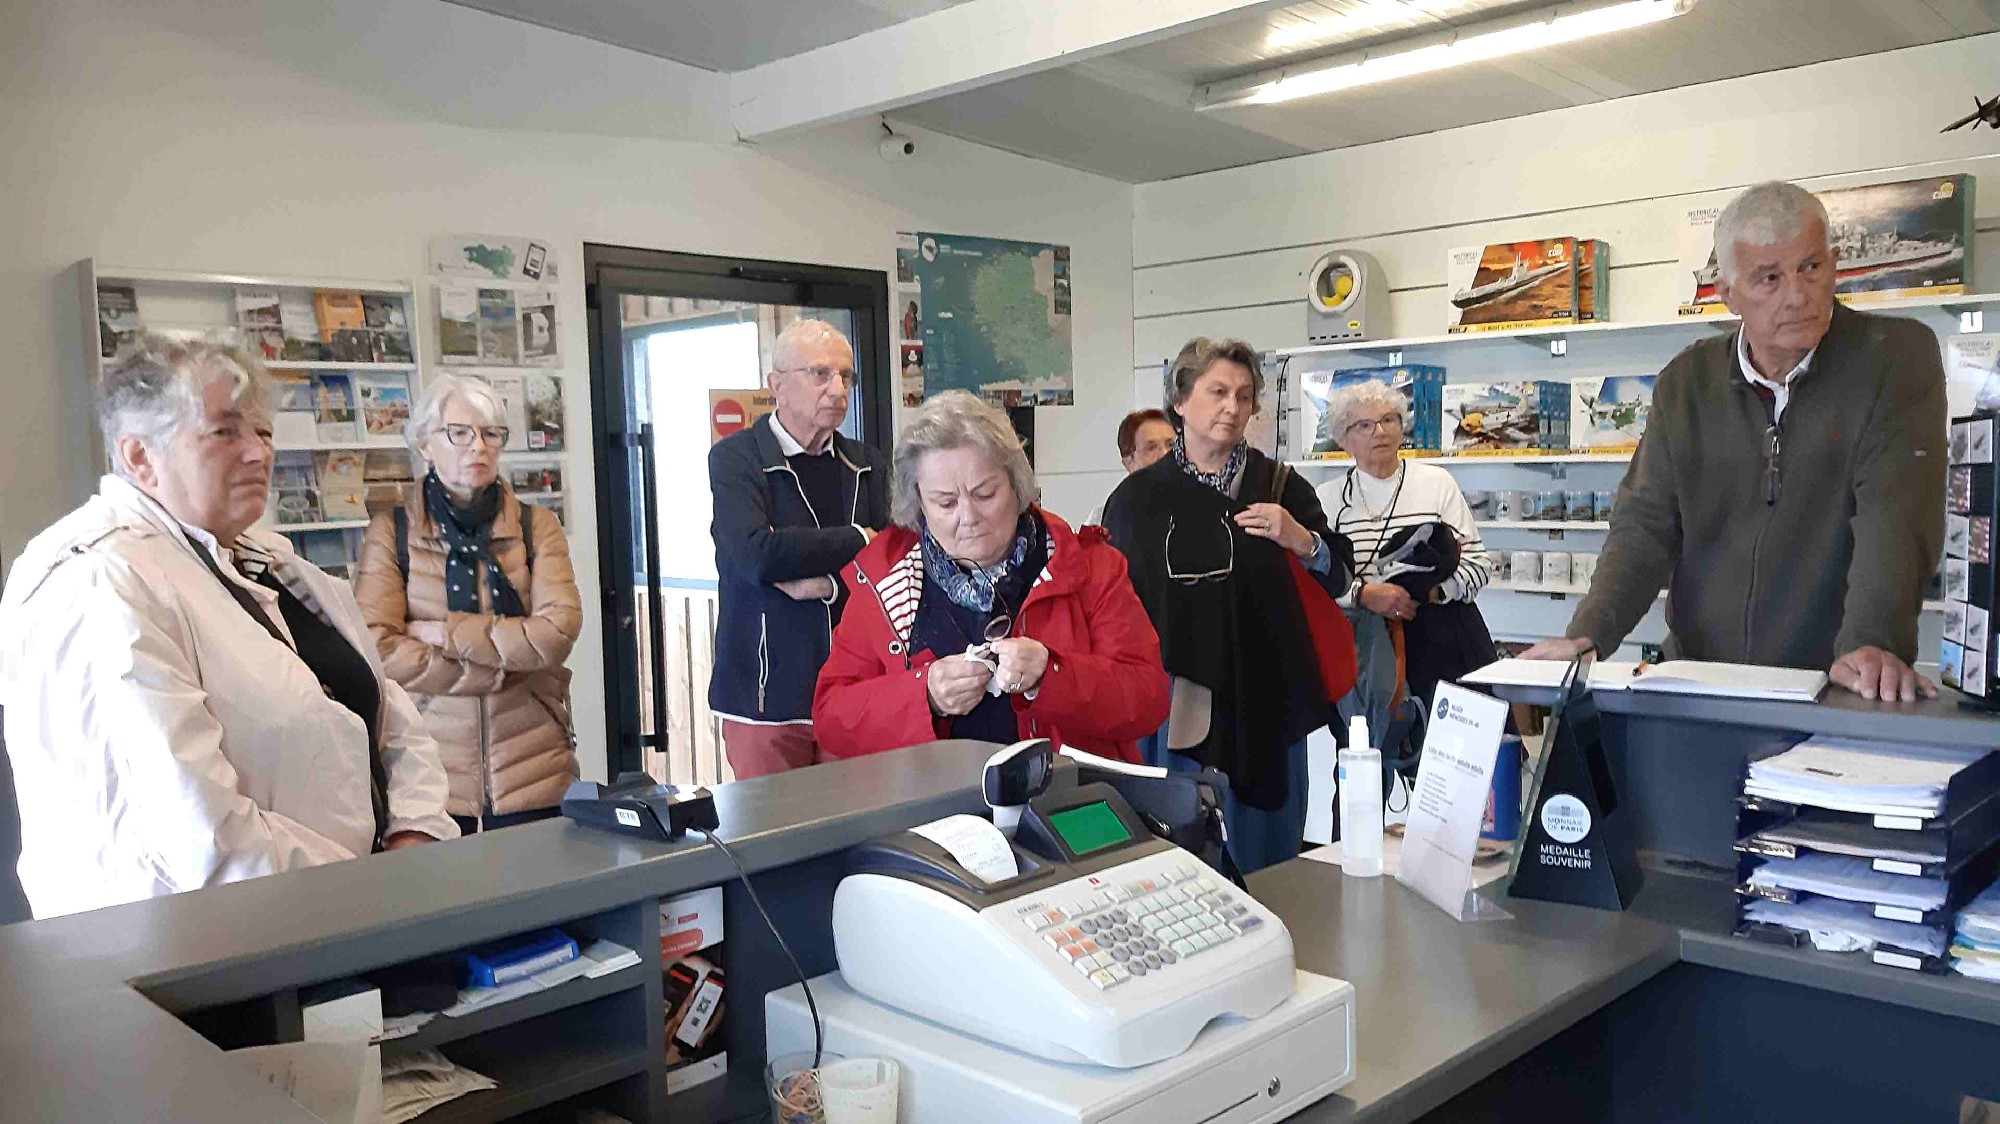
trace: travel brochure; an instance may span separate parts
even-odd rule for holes
[[[441,361],[449,364],[518,367],[549,367],[561,365],[556,291],[541,287],[511,287],[454,282],[439,284],[437,294]]]
[[[505,424],[511,433],[505,452],[558,452],[565,448],[565,429],[562,381],[558,376],[538,373],[496,373],[486,377],[502,401]]]

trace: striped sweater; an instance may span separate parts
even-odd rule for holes
[[[1318,490],[1332,528],[1351,541],[1360,582],[1379,581],[1376,559],[1388,538],[1405,527],[1431,522],[1446,522],[1460,538],[1461,559],[1455,574],[1443,584],[1443,599],[1470,601],[1490,582],[1491,573],[1484,544],[1459,486],[1448,471],[1433,465],[1406,460],[1401,463],[1402,479],[1377,480],[1367,476],[1358,466]],[[1353,592],[1340,600],[1345,608],[1355,608]]]

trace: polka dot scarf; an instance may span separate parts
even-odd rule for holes
[[[488,545],[504,492],[497,482],[484,489],[466,508],[455,507],[434,470],[424,481],[425,508],[438,529],[446,550],[445,576],[447,608],[454,612],[474,613],[489,612],[498,616],[521,617],[526,615],[520,596],[492,556]],[[478,581],[483,570],[491,588],[491,608],[481,605]]]

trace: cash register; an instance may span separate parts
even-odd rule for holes
[[[1116,1107],[1151,1104],[1148,1121],[1277,1119],[1352,1077],[1352,987],[1296,970],[1290,933],[1272,912],[1181,848],[1158,836],[1110,783],[1050,787],[1047,742],[1010,747],[989,763],[985,789],[1000,823],[1015,823],[1011,838],[990,820],[960,815],[864,843],[851,852],[831,910],[838,973],[812,981],[829,1051],[892,1056],[904,1065],[906,1096],[936,1111],[902,1114],[905,1120],[1077,1121],[1127,1119]],[[811,1013],[795,986],[766,999],[770,1050],[813,1049]],[[1189,1112],[1217,1097],[1257,1113]],[[1041,773],[1041,784],[1007,782],[1008,768],[1017,776]]]

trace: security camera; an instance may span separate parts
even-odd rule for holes
[[[878,150],[885,161],[900,161],[913,157],[916,151],[915,139],[903,134],[890,132],[879,141]]]

